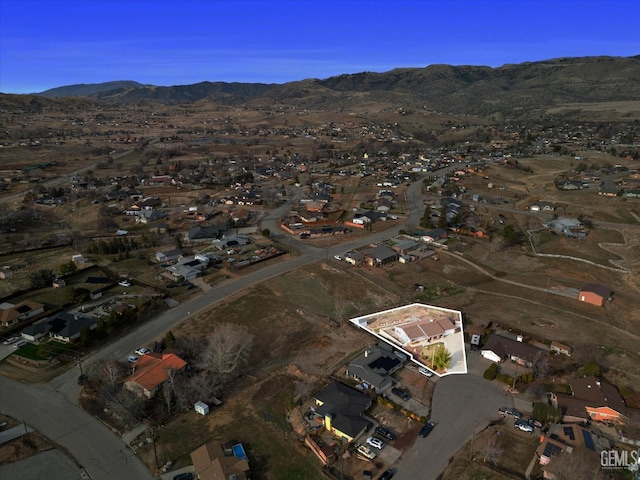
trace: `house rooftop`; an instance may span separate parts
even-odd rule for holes
[[[141,356],[133,365],[134,372],[125,381],[132,382],[136,383],[149,391],[153,389],[167,380],[169,370],[179,371],[187,365],[185,361],[176,355],[171,353],[167,354],[150,353],[146,355]]]
[[[593,284],[587,284],[583,286],[580,290],[582,292],[587,292],[594,293],[599,296],[606,299],[610,296],[612,292],[610,288],[604,285],[592,283]]]

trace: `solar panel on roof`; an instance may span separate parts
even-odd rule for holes
[[[591,435],[591,433],[586,430],[583,429],[582,432],[586,448],[591,449],[589,450],[595,451],[595,447],[593,438]]]
[[[543,452],[543,456],[545,456],[548,458],[559,455],[562,450],[561,448],[554,444],[548,442],[545,447]]]
[[[567,437],[571,440],[575,440],[575,437],[573,427],[568,427],[564,426],[563,429],[564,435]]]
[[[402,363],[396,358],[383,356],[379,357],[368,365],[372,370],[381,369],[388,371],[392,369],[400,363]]]

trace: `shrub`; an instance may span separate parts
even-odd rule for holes
[[[496,378],[499,381],[506,384],[508,381],[510,377],[508,375],[502,374],[497,374]]]
[[[496,377],[498,371],[498,367],[496,363],[492,363],[485,371],[483,375],[484,378],[488,380],[494,380]]]

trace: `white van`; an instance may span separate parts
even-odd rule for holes
[[[27,345],[28,343],[30,343],[25,340],[21,340],[17,342],[12,345],[16,348],[20,348]]]

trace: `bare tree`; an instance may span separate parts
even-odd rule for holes
[[[119,389],[121,390],[111,397],[107,403],[112,411],[128,424],[136,424],[146,416],[145,409],[146,400],[141,396],[134,393],[126,389]]]
[[[191,360],[191,364],[197,363],[197,360],[205,347],[207,342],[206,338],[200,335],[196,335],[192,334],[192,335],[177,337],[175,345],[176,349],[183,353],[183,357],[187,360]]]
[[[220,391],[222,383],[219,378],[206,371],[203,371],[191,377],[186,385],[184,400],[187,400],[187,404],[192,404],[199,400],[206,401],[212,398]]]
[[[534,379],[541,378],[545,377],[549,371],[549,365],[547,356],[544,352],[540,351],[534,357],[532,361],[532,372]]]
[[[251,335],[246,327],[233,324],[226,323],[220,325],[215,328],[205,348],[202,350],[197,363],[199,367],[206,370],[218,378],[218,381],[224,381],[235,373],[247,359],[253,343],[253,335]]]
[[[478,451],[483,457],[483,462],[489,462],[496,465],[502,456],[503,450],[499,440],[498,431],[491,433],[481,445],[479,446]]]
[[[174,369],[167,369],[167,379],[163,387],[163,396],[167,409],[167,413],[170,414],[171,410],[172,403],[175,396],[176,386],[176,373]]]
[[[114,394],[121,387],[121,383],[125,375],[125,369],[122,364],[114,360],[106,360],[100,365],[99,370],[103,388],[110,394]]]

